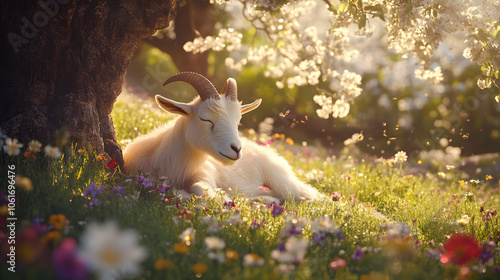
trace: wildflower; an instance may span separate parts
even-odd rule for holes
[[[445,264],[451,261],[458,265],[462,265],[470,262],[476,260],[480,256],[481,252],[481,248],[477,240],[472,236],[467,235],[463,234],[453,234],[447,241],[444,245],[445,254],[441,255],[440,261]]]
[[[327,216],[323,216],[311,224],[311,231],[313,234],[324,233],[332,233],[335,227],[335,225],[331,218]]]
[[[29,160],[29,161],[33,161],[36,160],[36,156],[29,150],[31,149],[26,149],[26,150],[23,156]]]
[[[272,207],[271,213],[273,217],[276,217],[281,215],[284,211],[284,207],[282,207],[274,203],[273,202]]]
[[[101,204],[101,201],[97,198],[92,198],[89,203],[89,207],[92,208]]]
[[[479,259],[481,259],[483,263],[484,264],[488,262],[493,256],[493,255],[492,251],[488,248],[484,246],[479,257]]]
[[[485,180],[490,180],[494,179],[494,177],[488,174],[488,175],[485,176]]]
[[[361,259],[364,255],[364,250],[359,246],[357,246],[357,247],[351,258],[353,259],[351,260],[361,260]]]
[[[28,143],[28,146],[31,153],[35,154],[41,151],[42,144],[38,141],[37,140],[33,140]]]
[[[76,243],[73,238],[65,238],[61,243],[61,245],[53,251],[52,258],[53,263],[54,267],[56,273],[60,279],[70,279],[72,280],[87,279],[88,269],[86,265],[82,259],[80,259],[77,253]]]
[[[225,256],[224,252],[218,251],[209,251],[207,254],[207,256],[208,258],[219,262],[219,263],[223,263],[225,260]]]
[[[308,243],[306,239],[304,238],[290,237],[283,246],[283,248],[279,248],[275,249],[271,252],[271,256],[276,260],[282,263],[291,264],[300,264],[305,256]]]
[[[222,250],[225,246],[225,241],[217,237],[209,236],[210,237],[206,237],[204,241],[206,245],[209,250]]]
[[[118,165],[115,159],[113,158],[111,158],[106,165],[106,168],[109,169],[115,169],[117,166]]]
[[[497,212],[496,210],[493,211],[487,210],[483,216],[482,218],[484,222],[485,220],[486,222],[491,220],[493,216],[494,216],[498,213]]]
[[[258,220],[252,220],[252,223],[250,227],[252,229],[254,229],[258,227],[263,227],[264,225],[264,220],[262,220],[259,222],[256,221]]]
[[[165,269],[173,269],[174,267],[174,265],[170,260],[166,259],[158,259],[155,263],[155,268],[157,271]]]
[[[15,180],[15,184],[22,189],[26,191],[30,191],[33,189],[32,182],[29,178],[16,175]]]
[[[200,275],[206,272],[208,269],[207,265],[206,265],[202,263],[197,263],[193,265],[192,268],[196,275]]]
[[[344,202],[345,200],[345,199],[342,194],[341,194],[337,192],[333,192],[332,195],[332,200],[335,201],[340,201],[342,199]]]
[[[98,195],[101,195],[104,189],[104,187],[102,186],[97,187],[96,183],[92,182],[87,186],[87,189],[83,192],[81,193],[85,196],[90,196],[94,197]]]
[[[346,266],[347,265],[347,261],[339,257],[336,257],[334,260],[329,263],[328,267],[333,270],[337,270]]]
[[[408,157],[406,154],[407,153],[403,151],[399,151],[395,154],[394,158],[395,162],[401,162],[401,163],[405,161],[407,161]]]
[[[115,274],[124,273],[127,277],[135,275],[140,272],[140,263],[147,257],[146,249],[138,244],[139,234],[133,230],[120,230],[115,222],[110,221],[103,224],[92,223],[88,225],[85,231],[81,237],[81,246],[79,250],[82,257],[86,260],[89,265],[91,270],[97,273],[101,279],[114,279],[119,277]]]
[[[195,235],[196,231],[191,227],[190,227],[186,229],[179,235],[179,238],[189,246],[190,245],[195,243]]]
[[[467,215],[464,215],[460,218],[462,219],[457,220],[457,223],[463,226],[464,226],[469,223],[470,219],[471,218]]]
[[[121,198],[123,195],[125,191],[125,188],[119,185],[115,186],[111,189],[111,195],[119,194],[117,195]]]
[[[386,228],[387,234],[388,236],[392,238],[399,237],[404,237],[408,236],[411,232],[411,228],[410,228],[405,224],[401,222],[397,223],[394,223],[387,225],[387,230]]]
[[[227,260],[238,260],[239,256],[238,252],[235,251],[231,249],[227,248],[225,251],[225,255]]]
[[[49,217],[49,224],[54,226],[54,228],[55,230],[60,231],[63,229],[66,219],[66,217],[62,214],[58,214],[56,215],[54,214]]]
[[[17,139],[7,138],[5,141],[5,145],[3,146],[4,152],[11,156],[18,155],[20,152],[20,148],[24,147],[22,146],[24,145],[20,143],[19,144]]]
[[[177,253],[181,254],[185,254],[189,253],[190,249],[186,242],[179,242],[175,244],[174,245],[174,251]]]
[[[243,259],[243,265],[246,266],[260,266],[264,265],[265,261],[264,258],[263,258],[256,254],[251,253],[246,255],[245,255]]]
[[[44,149],[45,154],[50,157],[54,159],[59,159],[62,155],[62,153],[60,152],[58,147],[52,147],[51,145],[47,145]]]

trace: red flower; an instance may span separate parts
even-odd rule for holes
[[[113,158],[111,159],[110,159],[106,165],[107,168],[110,169],[115,169],[117,167],[117,163],[115,159]]]
[[[453,234],[444,245],[445,252],[440,259],[442,263],[447,263],[451,261],[458,265],[462,265],[468,263],[477,259],[481,254],[482,249],[480,246],[478,241],[472,236],[464,234]]]

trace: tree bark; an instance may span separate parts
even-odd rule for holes
[[[41,1],[2,1],[0,14],[2,23],[0,30],[1,35],[0,53],[3,69],[0,75],[0,127],[5,134],[24,143],[34,139],[46,144],[56,145],[56,132],[61,129],[68,129],[71,139],[79,144],[91,144],[99,153],[106,153],[123,167],[123,159],[121,149],[117,143],[113,123],[110,116],[115,100],[121,91],[125,73],[133,55],[141,40],[151,36],[155,31],[166,27],[175,14],[176,0],[121,1],[105,0],[96,1],[88,0],[43,0]]]

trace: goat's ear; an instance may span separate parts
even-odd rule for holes
[[[262,100],[263,99],[259,99],[249,104],[243,105],[241,107],[241,114],[244,114],[251,111],[255,109],[261,104]]]
[[[155,95],[155,99],[160,108],[161,108],[166,111],[169,112],[181,115],[187,116],[191,115],[191,106],[187,104],[178,102],[171,100],[159,95]]]

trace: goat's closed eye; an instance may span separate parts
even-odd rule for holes
[[[211,123],[212,127],[212,130],[214,128],[214,124],[211,120],[207,120],[200,117],[199,119],[202,121]]]

